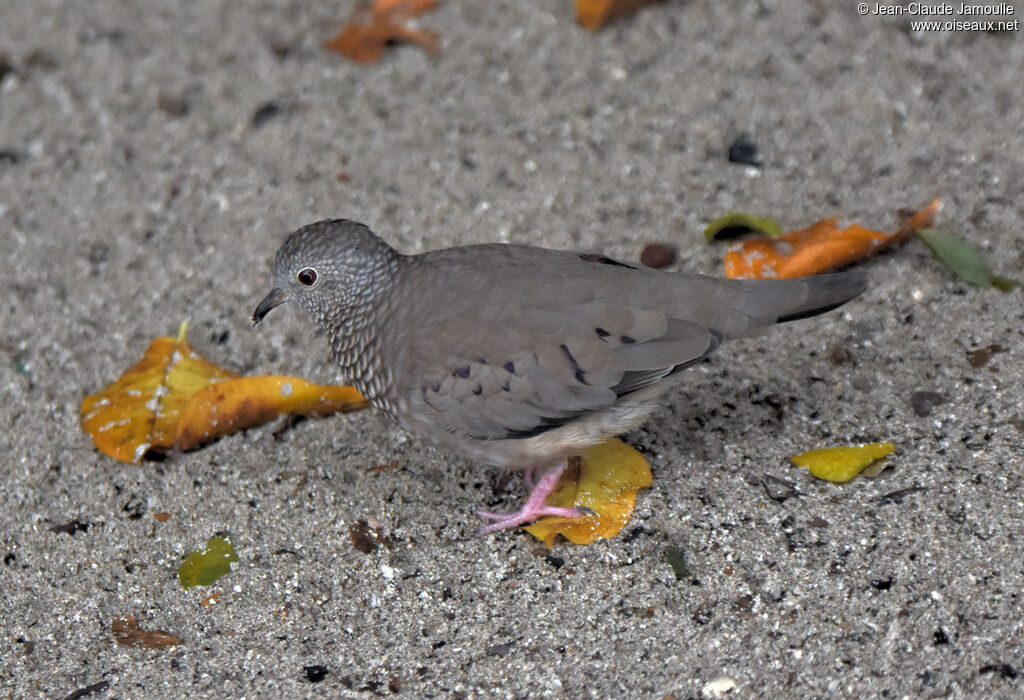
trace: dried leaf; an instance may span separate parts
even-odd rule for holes
[[[730,278],[787,278],[809,276],[847,265],[904,241],[918,229],[929,226],[941,206],[941,200],[935,200],[914,214],[892,235],[867,229],[856,224],[841,229],[837,226],[839,219],[835,217],[820,220],[808,228],[788,233],[776,238],[754,238],[735,243],[726,254],[724,259],[725,275]]]
[[[577,20],[580,25],[591,31],[595,31],[612,19],[632,12],[644,6],[652,3],[656,0],[575,0],[577,15]]]
[[[230,565],[238,561],[238,557],[231,543],[228,539],[220,537],[213,537],[207,540],[206,549],[190,552],[179,567],[177,572],[180,584],[186,589],[198,585],[205,586],[213,583],[231,571]]]
[[[917,235],[932,251],[934,255],[951,269],[963,280],[973,285],[985,287],[992,286],[1005,293],[1019,286],[1019,282],[1007,278],[994,276],[988,265],[967,241],[955,234],[931,228],[924,228],[917,231]]]
[[[155,649],[165,648],[182,644],[182,640],[173,634],[160,630],[143,630],[139,628],[136,617],[132,615],[128,615],[113,620],[111,624],[111,634],[118,645],[142,648]]]
[[[598,539],[614,537],[629,521],[634,507],[637,490],[651,486],[652,478],[648,463],[638,451],[616,439],[589,448],[584,452],[575,470],[571,465],[564,473],[555,490],[548,499],[547,504],[558,507],[575,507],[588,513],[580,518],[545,517],[523,528],[550,547],[559,533],[575,544],[590,544]]]
[[[356,62],[367,63],[379,60],[388,44],[398,42],[417,43],[429,53],[436,54],[439,49],[439,39],[435,33],[406,26],[407,20],[437,8],[437,0],[375,0],[372,5],[358,5],[338,35],[324,44],[325,48],[339,53]]]
[[[839,218],[833,217],[820,220],[808,228],[788,233],[775,239],[761,238],[744,240],[733,245],[724,257],[725,275],[730,278],[788,278],[812,275],[853,262],[869,255],[891,236],[853,224],[843,229],[837,227]]]
[[[970,351],[967,354],[968,360],[972,367],[977,368],[981,368],[988,364],[992,357],[999,353],[1007,352],[1007,348],[998,343],[994,343],[987,346]]]
[[[818,449],[791,456],[790,460],[798,466],[806,467],[812,475],[825,480],[841,483],[850,481],[874,462],[886,456],[895,450],[893,442],[878,442],[866,444]]]
[[[349,533],[351,541],[355,549],[365,554],[370,554],[382,545],[389,548],[393,545],[391,541],[378,527],[372,526],[364,519],[359,519],[349,527]]]
[[[730,212],[716,218],[710,222],[704,231],[705,241],[710,242],[717,239],[732,238],[752,232],[758,233],[767,238],[776,238],[785,235],[781,225],[769,217],[754,216],[743,212]]]
[[[236,373],[220,368],[197,355],[185,339],[184,324],[178,338],[162,337],[154,340],[141,360],[105,389],[84,399],[81,408],[81,425],[102,452],[118,460],[139,463],[149,450],[189,449],[220,436],[265,422],[283,413],[317,415],[363,408],[367,404],[353,387],[318,386],[296,378],[272,376],[240,378]]]

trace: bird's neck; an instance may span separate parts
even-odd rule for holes
[[[333,356],[340,366],[345,379],[349,381],[372,403],[383,391],[386,370],[380,364],[381,352],[377,332],[382,326],[381,314],[386,315],[389,307],[386,299],[404,257],[397,254],[387,261],[387,265],[373,273],[377,278],[364,287],[364,292],[350,302],[343,317],[333,319],[327,323],[327,331]]]

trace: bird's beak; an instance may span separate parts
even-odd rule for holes
[[[288,301],[288,291],[280,288],[274,287],[258,305],[252,317],[252,326],[258,325],[265,316],[274,308]]]

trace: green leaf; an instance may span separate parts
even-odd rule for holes
[[[664,557],[667,562],[672,568],[676,579],[681,580],[692,579],[693,575],[688,565],[686,553],[682,548],[674,546],[667,546],[664,551]]]
[[[178,570],[178,577],[182,587],[188,588],[198,585],[208,585],[213,583],[231,570],[230,565],[239,560],[230,541],[221,537],[212,537],[207,542],[206,548],[201,551],[194,551],[188,554]]]
[[[963,280],[973,285],[985,287],[993,286],[1005,292],[1012,290],[1019,283],[1015,281],[993,275],[988,265],[975,249],[961,237],[955,234],[931,228],[923,228],[916,231],[917,235],[926,243],[936,257],[949,267]]]
[[[784,232],[780,224],[768,217],[760,217],[741,212],[729,212],[714,219],[704,230],[704,237],[708,243],[718,239],[735,238],[749,232],[755,232],[771,238],[783,236]]]

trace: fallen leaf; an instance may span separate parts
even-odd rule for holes
[[[364,519],[358,519],[349,529],[349,533],[352,544],[359,551],[365,554],[370,554],[382,545],[390,548],[392,543],[390,539],[382,532],[380,528],[372,526]]]
[[[348,21],[336,36],[324,44],[326,48],[341,54],[356,62],[367,63],[378,61],[388,45],[397,42],[417,43],[429,53],[436,54],[439,49],[438,35],[433,32],[411,28],[405,24],[408,20],[432,10],[437,6],[436,0],[375,0],[372,5],[362,4],[357,5]]]
[[[718,239],[732,238],[749,233],[758,233],[767,238],[777,238],[785,235],[781,225],[769,217],[756,216],[742,212],[730,212],[717,217],[708,224],[704,231],[705,240],[709,242]]]
[[[928,227],[941,206],[941,200],[935,200],[914,214],[892,235],[868,229],[856,224],[839,229],[837,217],[823,219],[807,228],[791,232],[775,238],[763,237],[743,240],[732,245],[724,257],[725,276],[731,278],[787,278],[809,276],[847,265],[893,246],[905,240],[919,229]]]
[[[186,323],[177,338],[161,337],[152,342],[142,359],[110,386],[82,400],[81,425],[104,454],[122,461],[138,463],[149,450],[164,451],[174,448],[189,449],[229,433],[260,424],[282,414],[319,415],[362,408],[368,404],[354,388],[345,386],[318,386],[297,378],[274,376],[240,377],[235,373],[218,367],[197,355],[185,339]]]
[[[917,231],[917,235],[931,250],[936,257],[945,264],[964,281],[977,286],[994,287],[1005,293],[1010,291],[1021,284],[1014,280],[994,275],[985,261],[966,240],[955,234],[931,228],[923,228]]]
[[[745,240],[734,244],[726,254],[724,259],[725,275],[730,278],[788,278],[812,275],[853,262],[869,255],[874,249],[889,238],[888,234],[870,230],[856,224],[841,229],[837,227],[838,216],[820,220],[808,228],[788,233],[774,239],[762,238]]]
[[[577,15],[577,20],[580,25],[591,31],[595,31],[612,19],[632,12],[646,5],[651,4],[656,0],[575,0]]]
[[[565,471],[555,490],[548,499],[547,504],[556,507],[575,507],[587,513],[580,518],[545,517],[523,528],[550,547],[559,533],[574,544],[589,544],[599,539],[613,537],[628,523],[632,515],[637,490],[651,486],[652,478],[648,464],[639,452],[616,438],[587,449],[579,460]]]
[[[213,537],[208,539],[205,549],[194,551],[188,554],[178,569],[177,573],[181,586],[186,589],[198,585],[205,586],[213,583],[231,571],[231,564],[239,560],[229,539],[221,537]]]
[[[144,630],[139,628],[136,617],[132,615],[128,615],[113,620],[111,624],[111,634],[118,645],[142,648],[155,649],[165,648],[182,644],[182,640],[173,634],[160,630]]]
[[[664,558],[673,570],[676,580],[685,580],[693,578],[693,574],[689,567],[686,553],[683,548],[675,546],[667,546],[664,551]]]
[[[258,376],[241,378],[216,384],[199,391],[189,399],[182,410],[174,445],[181,449],[189,449],[226,434],[265,423],[282,414],[321,415],[364,408],[367,404],[357,390],[348,386],[320,386],[295,377],[275,376]]]
[[[798,466],[807,468],[813,476],[833,482],[841,483],[850,481],[874,462],[886,456],[895,450],[893,442],[878,442],[866,444],[818,449],[791,456],[790,460]]]
[[[972,367],[977,368],[981,368],[988,364],[992,357],[997,354],[1007,352],[1007,348],[998,343],[994,343],[987,346],[970,351],[967,354],[968,360]]]

